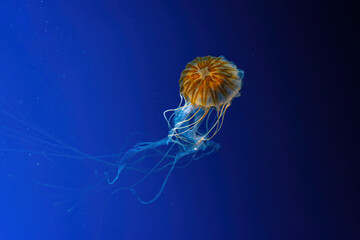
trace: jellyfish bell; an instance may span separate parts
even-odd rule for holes
[[[192,140],[196,140],[194,146],[197,150],[203,141],[207,141],[214,137],[216,133],[220,130],[227,109],[230,105],[233,98],[240,96],[240,92],[242,85],[242,80],[244,75],[244,71],[240,70],[232,63],[221,56],[219,57],[206,56],[204,57],[198,57],[188,63],[182,73],[179,81],[181,98],[185,98],[184,105],[178,110],[187,113],[192,112],[184,116],[184,120],[178,121],[170,131],[169,137],[173,136],[177,138],[184,139],[184,134],[190,131]],[[209,120],[213,119],[211,112],[216,110],[215,121],[209,125]],[[199,131],[203,122],[206,122],[205,130],[202,135]],[[187,137],[191,136],[187,133]]]
[[[187,64],[185,69],[183,70],[179,81],[180,87],[180,93],[185,99],[188,102],[195,106],[206,108],[216,107],[217,108],[225,104],[230,104],[234,97],[239,96],[239,92],[241,88],[244,74],[243,70],[238,70],[236,66],[221,56],[219,57],[206,56],[204,57],[198,57]]]

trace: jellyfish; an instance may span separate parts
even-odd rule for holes
[[[44,151],[21,151],[36,154],[40,154],[46,157],[63,157],[77,159],[90,159],[110,167],[114,170],[104,172],[104,180],[110,185],[121,182],[126,172],[130,171],[140,173],[140,177],[132,184],[128,184],[123,187],[118,187],[112,193],[127,189],[131,191],[141,203],[146,204],[152,203],[160,197],[171,174],[175,168],[184,168],[192,162],[210,154],[219,149],[220,145],[213,140],[214,136],[219,132],[223,124],[226,112],[235,97],[240,96],[244,71],[237,68],[234,64],[223,57],[204,56],[196,58],[187,64],[185,68],[181,73],[179,82],[180,88],[180,102],[177,108],[165,110],[163,114],[168,128],[168,135],[160,140],[152,142],[141,142],[136,144],[128,150],[119,153],[100,156],[91,156],[58,140],[39,128],[32,125],[19,117],[0,109],[1,112],[34,131],[40,136],[44,136],[45,139],[27,135],[14,129],[2,128],[10,133],[37,145],[44,146]],[[159,189],[150,199],[145,200],[138,194],[137,187],[152,174],[164,172]],[[109,162],[107,158],[115,158],[117,162]],[[15,149],[0,149],[2,151],[12,151]],[[49,187],[53,187],[49,184],[40,184]],[[145,168],[143,163],[149,163]]]
[[[205,152],[200,157],[216,151],[220,145],[211,140],[219,131],[223,124],[225,114],[231,103],[234,98],[240,96],[240,92],[244,75],[244,71],[237,68],[234,64],[223,57],[204,56],[196,58],[187,64],[181,74],[179,82],[180,88],[180,103],[178,107],[174,109],[165,110],[163,114],[169,129],[168,135],[159,141],[138,143],[125,153],[118,162],[117,171],[116,175],[112,178],[108,176],[108,183],[113,184],[117,181],[122,172],[136,161],[138,155],[147,150],[155,150],[164,146],[168,147],[166,152],[162,154],[160,160],[148,171],[144,175],[141,180],[129,187],[141,203],[146,204],[154,202],[161,194],[167,182],[169,177],[182,158],[189,155],[193,155],[190,160],[196,159],[193,154],[199,151]],[[141,198],[137,193],[134,187],[142,182],[148,175],[168,167],[168,171],[157,194],[151,199],[146,201]]]

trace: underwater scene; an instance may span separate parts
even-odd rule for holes
[[[352,53],[346,50],[358,39],[347,37],[353,23],[351,6],[319,1],[308,4],[295,1],[225,1],[181,0],[138,1],[116,0],[72,1],[22,0],[0,2],[0,240],[27,239],[131,239],[226,239],[230,240],[297,239],[359,239],[358,191],[359,119],[353,111],[356,107],[355,66]]]

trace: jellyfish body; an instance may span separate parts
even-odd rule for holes
[[[125,169],[131,169],[132,165],[140,160],[142,161],[154,155],[147,155],[146,152],[153,151],[160,153],[160,158],[151,168],[144,172],[143,177],[136,183],[125,188],[131,189],[141,203],[147,204],[156,200],[161,194],[165,186],[170,175],[175,168],[184,166],[181,161],[183,157],[190,155],[190,160],[184,162],[186,166],[192,161],[219,149],[219,145],[211,140],[220,129],[222,125],[226,111],[230,105],[234,97],[240,96],[240,91],[244,74],[243,70],[238,70],[236,66],[222,57],[204,56],[206,57],[198,57],[186,65],[179,80],[181,101],[177,108],[166,110],[163,114],[169,128],[168,136],[156,142],[146,142],[137,144],[123,155],[119,160],[116,175],[113,177],[108,177],[108,184],[114,184]],[[157,194],[151,199],[147,201],[142,200],[136,192],[135,187],[146,179],[151,174],[165,169],[169,169]],[[164,153],[157,150],[165,146],[167,150]],[[200,156],[194,157],[199,150],[201,152]]]
[[[225,114],[233,99],[240,94],[244,72],[223,57],[204,56],[206,57],[199,57],[188,63],[182,72],[179,80],[181,101],[177,108],[166,110],[163,114],[168,126],[168,135],[159,141],[138,143],[128,150],[119,153],[96,156],[89,155],[53,137],[41,129],[31,124],[20,115],[7,112],[0,108],[0,112],[27,129],[23,132],[0,125],[3,134],[7,132],[12,138],[14,136],[34,146],[39,146],[42,150],[35,150],[11,148],[0,148],[0,155],[4,152],[25,152],[29,154],[38,154],[51,161],[55,158],[82,159],[90,159],[106,167],[105,175],[101,182],[106,181],[111,185],[116,183],[117,188],[110,195],[121,190],[129,189],[133,192],[140,202],[146,204],[155,201],[161,194],[171,174],[175,168],[182,168],[188,166],[191,162],[218,150],[219,145],[211,139],[219,132],[223,123]],[[144,201],[134,189],[147,179],[151,174],[165,172],[159,190],[150,200]],[[124,173],[139,173],[140,177],[136,175],[137,181],[129,185],[128,181],[132,180]],[[45,187],[67,189],[63,187],[36,182]],[[35,133],[32,136],[29,131]],[[108,171],[109,167],[114,171]]]

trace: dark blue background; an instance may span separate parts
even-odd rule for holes
[[[78,161],[66,158],[53,162],[40,155],[29,155],[20,151],[34,148],[31,142],[25,142],[18,138],[10,138],[4,129],[16,129],[35,137],[24,125],[0,113],[1,127],[0,138],[0,239],[359,239],[359,162],[359,124],[357,100],[358,57],[356,45],[359,41],[354,14],[355,8],[346,2],[337,3],[328,1],[197,1],[1,1],[0,9],[0,109],[25,116],[28,121],[74,147],[90,154],[101,154],[119,152],[127,136],[135,132],[147,133],[143,140],[164,138],[168,131],[162,116],[162,111],[178,106],[178,78],[186,63],[198,56],[223,55],[245,71],[244,84],[241,97],[235,100],[229,109],[222,129],[214,139],[222,145],[219,151],[183,169],[175,170],[159,200],[150,205],[141,205],[129,191],[119,192],[106,201],[113,188],[102,191],[100,186],[84,196],[78,192],[38,186],[36,182],[84,188],[96,184],[96,171],[103,171],[102,167],[91,161]],[[70,214],[65,211],[79,199],[84,199]],[[53,204],[68,199],[73,201],[55,206]],[[15,148],[14,153],[3,149]]]

